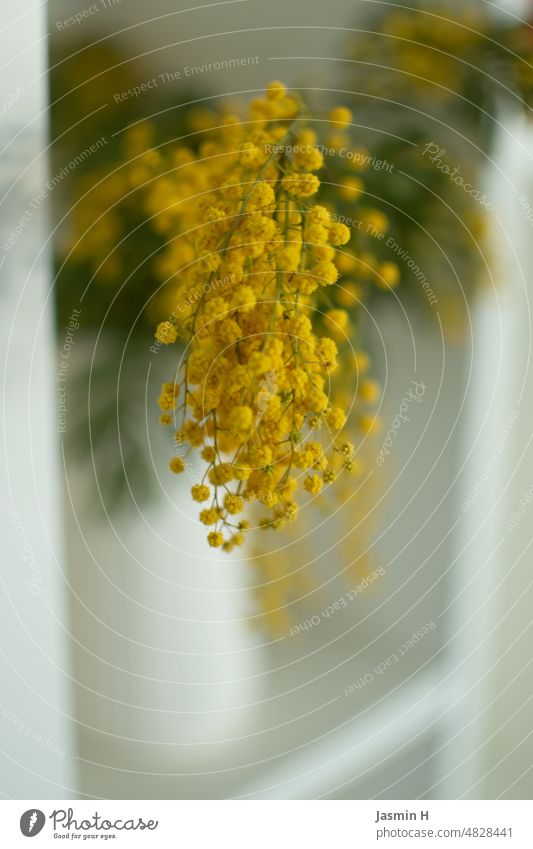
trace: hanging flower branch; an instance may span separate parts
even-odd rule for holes
[[[199,520],[209,527],[208,544],[230,550],[244,541],[246,531],[255,524],[276,530],[297,519],[300,497],[312,499],[341,476],[357,468],[356,448],[343,432],[349,412],[354,406],[359,434],[376,427],[369,407],[380,394],[374,382],[361,376],[365,355],[353,347],[348,314],[339,304],[358,297],[351,283],[342,281],[339,267],[354,269],[359,263],[347,247],[352,231],[335,219],[334,210],[317,202],[324,156],[303,104],[278,81],[268,85],[266,97],[253,101],[247,121],[228,115],[196,152],[182,147],[173,152],[167,175],[154,180],[146,205],[159,231],[167,235],[167,246],[158,259],[157,272],[172,291],[173,311],[157,326],[156,345],[184,342],[174,378],[163,385],[159,401],[162,424],[175,427],[176,452],[169,469],[178,474],[184,472],[192,452],[198,451],[205,465],[202,481],[191,488],[192,499],[202,504]],[[321,124],[341,130],[351,123],[351,112],[339,106]],[[340,386],[351,389],[344,405],[334,400]],[[247,516],[245,508],[253,503],[261,509]]]

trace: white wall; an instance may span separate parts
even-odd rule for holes
[[[57,363],[50,292],[50,253],[45,245],[46,233],[45,206],[33,202],[47,181],[46,144],[46,48],[44,6],[23,0],[15,5],[3,4],[0,15],[3,32],[2,71],[0,78],[0,101],[2,105],[0,187],[0,261],[1,265],[0,356],[2,367],[2,434],[0,483],[0,521],[2,525],[0,619],[0,795],[15,798],[51,798],[75,796],[73,749],[67,641],[68,626],[58,493],[59,452],[56,425],[57,413],[54,374]],[[9,245],[15,227],[25,215],[25,226]]]

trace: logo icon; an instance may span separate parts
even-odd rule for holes
[[[38,834],[44,827],[46,820],[45,814],[40,809],[30,809],[23,813],[20,819],[20,829],[23,835],[27,837],[32,837]]]

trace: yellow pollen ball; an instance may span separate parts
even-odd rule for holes
[[[198,502],[203,502],[208,500],[210,496],[210,491],[208,487],[204,485],[199,484],[192,487],[191,492],[193,499]]]
[[[384,288],[393,288],[398,285],[400,277],[398,266],[393,263],[387,262],[380,265],[377,270],[377,283]]]
[[[175,456],[169,461],[169,467],[173,473],[180,473],[184,471],[185,467],[184,463],[181,457]]]
[[[177,338],[177,328],[169,321],[163,321],[157,327],[155,337],[157,341],[165,345],[174,343]]]
[[[213,531],[208,534],[207,539],[210,546],[213,547],[220,547],[224,541],[223,534],[219,532]]]
[[[276,80],[271,82],[267,85],[266,90],[267,98],[274,101],[279,100],[286,94],[286,86],[281,82]]]
[[[329,120],[336,129],[344,129],[350,125],[353,117],[351,111],[345,107],[340,106],[331,110],[329,114]]]

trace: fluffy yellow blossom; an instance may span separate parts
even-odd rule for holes
[[[210,497],[210,488],[204,485],[198,484],[191,487],[191,493],[194,500],[198,502],[203,502],[207,501]]]
[[[325,417],[328,425],[332,430],[339,431],[343,428],[346,421],[346,416],[345,412],[341,409],[337,407],[331,407],[327,412]]]
[[[346,457],[350,457],[355,453],[355,448],[353,444],[347,441],[342,443],[339,447],[340,453]]]
[[[361,196],[364,188],[363,183],[361,180],[355,177],[345,178],[342,186],[339,187],[339,195],[344,199],[351,201],[355,200]]]
[[[331,217],[330,212],[326,207],[317,204],[308,211],[307,216],[307,222],[310,224],[320,224],[326,226],[330,225]]]
[[[306,491],[313,495],[315,495],[321,492],[323,485],[323,480],[316,474],[305,478],[303,486]]]
[[[292,164],[299,170],[312,171],[319,170],[324,164],[324,158],[322,153],[317,148],[312,145],[298,145],[297,150],[293,155]]]
[[[319,282],[323,285],[330,285],[336,282],[339,276],[339,272],[335,264],[329,261],[320,261],[315,267],[314,271],[318,278]]]
[[[378,234],[382,234],[386,232],[389,226],[389,222],[387,216],[379,210],[375,209],[367,209],[361,214],[361,219],[365,224],[369,232]]]
[[[332,244],[337,246],[346,244],[350,239],[351,233],[348,227],[342,223],[333,223],[329,229],[329,237]]]
[[[317,192],[320,186],[320,182],[317,176],[311,173],[292,173],[282,178],[282,186],[285,192],[290,196],[303,197],[309,197]]]
[[[258,167],[264,162],[264,155],[256,145],[246,142],[239,156],[239,160],[242,165],[249,167],[257,166]]]
[[[228,424],[231,435],[238,441],[245,441],[248,433],[252,425],[253,417],[253,412],[251,408],[247,406],[237,406],[230,411],[228,418]]]
[[[337,300],[340,306],[354,309],[363,299],[363,291],[360,285],[351,281],[345,281],[339,288],[337,295]],[[342,265],[338,261],[337,266]]]
[[[231,481],[233,474],[233,468],[231,464],[224,462],[212,467],[209,473],[209,479],[212,484],[217,485],[222,485]]]
[[[327,330],[335,340],[340,341],[346,339],[349,328],[349,315],[345,310],[339,309],[334,309],[327,312],[325,318],[325,325]]]
[[[207,540],[210,546],[215,547],[219,547],[223,544],[224,540],[223,534],[221,532],[213,531],[208,534]]]
[[[337,355],[338,351],[337,346],[334,340],[327,337],[322,337],[316,347],[316,352],[320,362],[326,372],[332,372],[337,366]]]
[[[195,446],[196,447],[202,445],[205,436],[204,429],[195,422],[190,420],[185,422],[181,433],[183,434],[184,440],[189,442],[191,446]]]
[[[201,511],[199,517],[201,522],[206,525],[212,525],[217,523],[221,518],[221,512],[219,508],[213,507]]]
[[[368,379],[361,381],[357,392],[363,401],[373,404],[379,399],[380,391],[380,387],[376,380],[366,378]]]
[[[352,120],[352,113],[348,108],[340,106],[331,110],[329,114],[329,119],[333,126],[339,129],[344,129],[349,126]]]
[[[180,473],[184,471],[185,467],[182,457],[174,456],[170,461],[169,466],[172,472],[176,473]]]
[[[286,93],[286,89],[285,85],[281,82],[276,80],[269,83],[266,89],[266,95],[269,100],[278,100],[282,98]]]
[[[177,340],[177,328],[169,321],[164,321],[159,324],[156,331],[155,336],[156,339],[164,345],[171,344]]]
[[[176,400],[179,393],[179,386],[172,383],[163,383],[162,390],[158,401],[160,408],[164,411],[169,411],[175,409],[176,405]]]
[[[384,288],[393,288],[397,286],[399,282],[400,276],[399,270],[396,264],[390,262],[386,262],[379,265],[377,271],[377,283]]]
[[[234,515],[240,513],[244,508],[244,500],[241,496],[227,493],[224,499],[224,506],[227,511],[230,515]]]
[[[318,260],[331,263],[335,260],[336,254],[334,248],[329,245],[321,244],[323,245],[314,245],[312,251],[313,256],[318,262]]]
[[[292,244],[288,244],[278,250],[276,256],[278,267],[285,272],[293,272],[298,270],[301,259],[301,250],[299,245]]]

